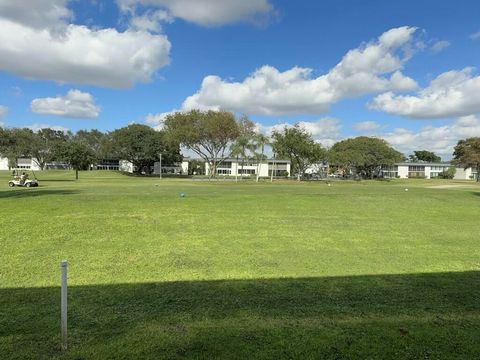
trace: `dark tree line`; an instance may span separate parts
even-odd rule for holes
[[[31,157],[42,171],[46,168],[46,164],[56,162],[69,164],[73,169],[77,170],[86,170],[92,165],[99,163],[102,159],[121,160],[130,161],[134,166],[135,171],[140,172],[144,171],[149,172],[155,161],[158,161],[160,152],[165,164],[172,164],[182,160],[179,144],[172,141],[166,135],[164,131],[157,131],[146,125],[134,124],[114,131],[105,133],[98,130],[81,130],[76,133],[59,131],[47,128],[35,132],[26,128],[20,129],[14,128],[10,129],[0,128],[0,156],[8,158],[10,168],[16,167],[18,158]]]
[[[163,130],[158,131],[146,125],[134,124],[109,132],[103,132],[96,130],[81,130],[76,133],[45,129],[35,132],[26,128],[0,128],[0,156],[8,158],[10,167],[15,167],[18,158],[31,156],[43,171],[47,163],[58,162],[68,163],[75,170],[84,170],[104,159],[119,160],[126,160],[132,163],[135,171],[148,173],[162,153],[162,164],[173,164],[182,160],[181,147],[192,152],[209,165],[210,176],[215,176],[218,167],[229,157],[236,159],[242,169],[245,162],[257,164],[257,182],[260,163],[266,159],[266,147],[270,147],[276,158],[291,160],[291,175],[301,179],[309,167],[318,164],[326,164],[345,174],[353,174],[367,178],[379,176],[381,168],[406,159],[403,154],[394,149],[385,141],[379,138],[362,136],[343,140],[336,143],[328,150],[314,140],[311,134],[299,125],[291,126],[275,130],[269,138],[258,132],[256,124],[244,116],[239,119],[231,112],[223,111],[193,111],[172,113],[165,118]],[[455,148],[454,159],[455,164],[480,170],[480,138],[471,138],[459,141]],[[410,161],[440,162],[441,158],[432,152],[421,150],[410,155]]]

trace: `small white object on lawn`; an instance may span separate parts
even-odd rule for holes
[[[330,187],[331,185],[329,182],[328,186]]]
[[[410,190],[407,188],[405,188],[405,191],[408,192]]]

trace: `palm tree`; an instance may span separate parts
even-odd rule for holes
[[[255,156],[257,160],[257,167],[256,182],[260,181],[259,180],[259,175],[260,163],[265,160],[265,146],[270,144],[270,139],[266,136],[263,134],[256,134],[254,138],[254,144],[256,149],[260,149],[262,151],[259,153],[255,153]]]
[[[238,142],[233,143],[230,148],[230,155],[232,158],[236,158],[236,166],[237,168],[235,170],[235,181],[238,182],[238,161],[240,156],[242,156],[243,152],[243,148]]]

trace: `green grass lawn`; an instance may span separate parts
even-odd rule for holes
[[[51,171],[38,174],[41,184],[40,188],[7,188],[8,172],[0,172],[0,335],[0,359],[313,359],[479,359],[480,353],[480,187],[472,182],[436,181],[334,182],[329,188],[324,182],[233,183],[127,177],[113,172],[82,172],[77,182],[72,172]],[[69,260],[69,351],[60,352],[60,260]],[[470,185],[451,189],[430,188],[442,184]]]

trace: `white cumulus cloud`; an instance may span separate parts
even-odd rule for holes
[[[149,82],[157,71],[170,63],[169,54],[171,45],[167,37],[161,34],[152,34],[146,31],[130,29],[122,33],[113,28],[101,29],[94,29],[65,22],[72,17],[71,11],[66,8],[66,1],[56,0],[15,1],[0,0],[0,69],[26,78],[56,81],[60,83],[75,83],[117,88],[128,88],[139,82]]]
[[[365,131],[372,131],[380,128],[381,126],[380,124],[374,121],[364,121],[362,122],[358,122],[354,124],[353,123],[353,128],[358,131],[364,132]]]
[[[67,0],[38,0],[26,1],[4,0],[0,0],[0,16],[5,19],[8,19],[17,23],[36,29],[48,29],[56,31],[61,30],[73,16],[72,11],[67,8]]]
[[[70,118],[97,118],[101,111],[100,107],[95,104],[95,100],[90,93],[82,92],[78,90],[72,89],[64,96],[51,97],[34,99],[31,103],[31,111],[35,113],[46,115],[52,115]]]
[[[316,141],[327,147],[331,147],[333,144],[341,139],[341,123],[338,119],[327,117],[314,121],[302,121],[296,122],[299,126],[309,132]],[[286,122],[283,123],[267,126],[261,124],[257,124],[257,130],[271,137],[272,131],[280,131],[285,127],[289,128],[295,126]]]
[[[263,21],[271,15],[274,9],[269,0],[116,0],[122,11],[135,14],[137,6],[150,6],[165,9],[172,18],[180,18],[187,21],[204,26],[218,26],[245,21],[254,22]]]
[[[398,128],[391,132],[381,136],[394,147],[406,154],[410,154],[415,150],[424,149],[435,152],[445,158],[451,158],[454,147],[459,140],[471,137],[480,136],[480,119],[473,115],[458,118],[450,124],[438,127],[430,126],[424,127],[418,131],[414,131],[410,129],[402,128]]]
[[[473,68],[466,68],[460,71],[451,71],[443,73],[436,78],[424,89],[420,91],[415,95],[398,95],[391,92],[384,93],[375,97],[369,105],[370,108],[387,112],[393,114],[408,117],[421,119],[438,118],[459,117],[474,114],[480,111],[480,76],[473,76]]]
[[[438,53],[447,48],[452,44],[449,41],[445,40],[441,40],[436,42],[431,46],[431,50],[435,53]]]
[[[164,121],[167,115],[169,115],[179,111],[180,110],[173,110],[171,111],[155,114],[149,113],[145,118],[145,122],[153,127],[157,130],[159,130],[163,129],[164,125]]]
[[[1,105],[0,106],[0,121],[4,120],[7,114],[9,109],[8,108],[7,106]]]
[[[472,34],[471,33],[470,37],[473,41],[474,40],[480,39],[480,31],[477,32]]]
[[[130,21],[130,25],[132,29],[154,32],[160,32],[162,29],[162,23],[169,23],[173,22],[173,18],[165,11],[161,10],[154,11],[148,10],[144,14],[132,17]]]
[[[61,132],[67,133],[70,129],[67,128],[59,125],[53,125],[47,124],[36,123],[32,124],[25,127],[28,128],[35,132],[37,132],[41,130],[42,129],[50,129],[58,131],[63,131]]]
[[[401,69],[410,56],[410,49],[415,28],[407,26],[388,30],[375,41],[349,51],[336,66],[326,74],[312,78],[312,69],[295,67],[282,72],[271,66],[263,66],[241,82],[231,82],[212,75],[205,77],[199,91],[185,100],[181,109],[222,109],[251,114],[258,114],[270,116],[296,114],[316,114],[326,112],[332,104],[346,98],[392,90],[399,91],[410,91],[416,89],[418,85],[414,80],[402,74]]]

